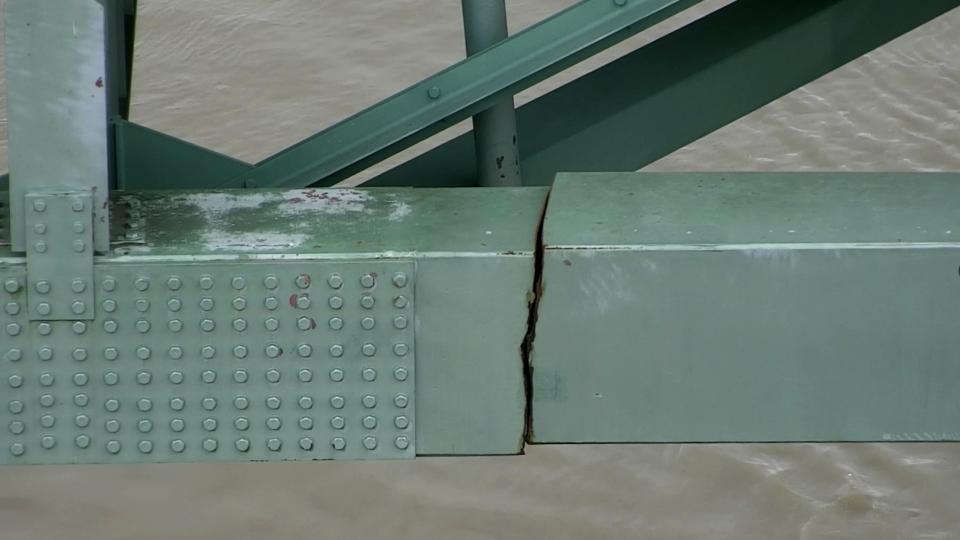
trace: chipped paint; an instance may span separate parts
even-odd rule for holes
[[[284,250],[299,247],[308,241],[309,236],[305,234],[262,232],[255,232],[237,233],[220,230],[210,230],[203,234],[201,240],[206,250],[213,252],[221,251],[240,252],[255,252],[273,249]]]
[[[405,202],[399,201],[394,201],[391,205],[392,210],[388,217],[389,221],[394,222],[398,222],[403,221],[406,217],[412,213],[412,207]]]

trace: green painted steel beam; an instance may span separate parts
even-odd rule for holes
[[[898,0],[740,0],[528,104],[517,110],[524,182],[533,185],[548,185],[558,171],[635,171],[959,5],[958,0],[932,0],[911,3]],[[372,179],[367,185],[475,185],[475,161],[471,134],[466,134]]]
[[[694,4],[700,0],[586,0],[418,84],[257,164],[255,169],[241,179],[251,179],[259,186],[307,186],[315,183],[331,185],[482,110],[506,96],[512,95]]]
[[[130,190],[147,189],[198,189],[224,184],[235,188],[246,187],[242,182],[242,175],[251,170],[253,166],[244,162],[137,124],[118,118],[114,122],[116,140],[117,180],[120,189]],[[228,184],[236,178],[236,184]]]
[[[540,443],[623,442],[882,441],[960,441],[960,360],[960,275],[960,174],[719,174],[562,174],[554,185],[544,225],[542,287],[532,359],[532,441]]]

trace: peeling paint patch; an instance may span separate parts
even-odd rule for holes
[[[412,213],[412,207],[405,202],[400,201],[396,201],[391,204],[392,209],[390,214],[388,216],[388,220],[392,222],[399,222],[403,220]]]
[[[375,200],[367,191],[338,188],[336,189],[314,189],[286,191],[279,195],[284,204],[279,206],[280,212],[286,216],[299,216],[307,214],[343,215],[351,213],[365,212],[367,204]]]
[[[201,240],[208,251],[252,252],[273,249],[285,250],[298,247],[307,242],[309,237],[304,234],[268,232],[270,231],[237,233],[220,230],[210,230],[203,234]]]

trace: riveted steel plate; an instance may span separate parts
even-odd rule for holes
[[[93,278],[93,197],[90,192],[70,191],[71,192],[30,193],[26,194],[26,230],[29,289],[28,298],[30,320],[92,320],[95,315]]]
[[[381,261],[112,264],[95,267],[98,318],[92,321],[30,321],[26,308],[25,271],[22,266],[0,267],[0,386],[0,463],[120,463],[218,461],[413,458],[415,454],[414,381],[414,265],[410,261]]]

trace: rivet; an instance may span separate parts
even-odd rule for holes
[[[150,302],[146,299],[137,299],[135,302],[135,309],[142,313],[148,311],[150,307]]]
[[[236,409],[241,410],[246,410],[249,406],[249,399],[244,396],[239,396],[234,399],[234,405]]]
[[[119,353],[117,349],[112,347],[104,348],[103,354],[104,358],[109,361],[117,360]],[[83,355],[86,356],[86,354],[84,351]],[[76,356],[76,351],[75,352],[75,358]],[[81,348],[77,350],[82,350]]]
[[[13,421],[9,424],[8,428],[11,434],[16,435],[21,435],[25,430],[25,424],[20,421]]]
[[[135,326],[137,330],[141,333],[145,333],[149,332],[151,326],[149,321],[141,319],[136,322]]]
[[[312,354],[312,347],[308,344],[300,344],[297,349],[298,355],[303,358],[309,358]]]
[[[300,408],[305,410],[313,408],[313,399],[308,396],[303,396],[298,399],[298,404]]]
[[[344,347],[338,344],[335,344],[330,347],[329,351],[331,356],[338,358],[343,356],[344,352]]]
[[[85,206],[84,201],[81,199],[73,199],[71,207],[74,212],[81,212],[84,210]]]
[[[120,402],[116,399],[107,399],[104,404],[104,408],[109,412],[116,412],[120,407]]]
[[[74,421],[76,426],[80,428],[84,428],[88,427],[90,423],[90,417],[84,414],[80,414],[75,417]]]
[[[246,383],[248,379],[248,374],[246,370],[236,370],[233,375],[235,382],[240,383]]]
[[[409,421],[407,417],[402,415],[396,417],[394,421],[394,425],[399,429],[406,429],[409,425]]]
[[[264,307],[268,310],[272,311],[277,309],[279,305],[279,300],[275,297],[267,297],[264,302]]]
[[[13,279],[8,279],[10,280],[5,281],[4,288],[7,293],[13,294],[18,292],[20,288],[20,285],[18,281]]]
[[[248,354],[248,350],[246,346],[238,345],[233,348],[233,354],[235,358],[241,359],[246,358]]]
[[[138,448],[142,453],[147,454],[151,453],[153,448],[153,444],[151,441],[143,440],[138,443]]]
[[[340,437],[336,437],[331,440],[331,445],[335,450],[339,451],[343,451],[346,447],[346,442],[344,438]]]
[[[331,397],[330,402],[331,406],[335,409],[342,409],[345,405],[345,399],[341,396],[338,395]]]
[[[371,317],[365,317],[361,319],[361,327],[366,330],[372,330],[375,326],[375,319]]]
[[[36,308],[38,314],[42,316],[47,316],[52,312],[52,308],[50,304],[44,302],[38,304]]]
[[[296,305],[298,309],[307,309],[311,306],[311,302],[310,297],[304,294],[297,297],[296,301]]]
[[[174,333],[178,333],[182,331],[183,325],[182,321],[177,319],[173,319],[168,322],[168,329]]]
[[[363,445],[366,449],[371,451],[377,449],[377,441],[375,437],[371,436],[368,436],[363,438]]]
[[[43,448],[48,450],[54,448],[56,445],[56,439],[52,436],[48,435],[41,438],[41,445]]]
[[[10,387],[15,388],[20,388],[23,384],[23,379],[21,375],[14,374],[9,377],[8,380]]]
[[[208,275],[203,275],[199,280],[199,284],[202,290],[210,290],[214,285],[214,281],[213,277]]]
[[[116,440],[111,440],[106,443],[105,447],[108,452],[112,454],[116,454],[120,452],[121,448],[121,443]]]
[[[408,279],[406,274],[402,272],[398,272],[393,275],[392,281],[394,285],[399,288],[403,288],[407,283]]]
[[[309,451],[313,449],[314,445],[313,439],[308,437],[304,437],[299,440],[299,445],[301,449],[305,451]]]
[[[329,286],[334,289],[340,289],[343,285],[343,279],[340,274],[334,273],[329,276],[327,281]]]
[[[398,356],[402,357],[407,355],[409,350],[408,346],[404,343],[397,343],[394,347],[394,353]]]
[[[14,400],[9,402],[8,406],[8,410],[13,414],[21,414],[24,409],[24,405],[22,401]]]
[[[334,416],[330,422],[331,427],[336,430],[340,430],[344,429],[345,425],[345,419],[341,416]]]
[[[34,248],[37,253],[46,253],[48,249],[47,243],[43,241],[39,241],[34,244]]]
[[[282,443],[280,439],[276,438],[272,438],[267,441],[267,448],[271,451],[279,451],[282,447]]]
[[[367,429],[375,429],[377,425],[377,420],[375,416],[365,416],[362,420],[362,425]]]
[[[181,384],[184,380],[184,376],[182,372],[178,371],[174,371],[169,374],[169,379],[171,383],[177,385]]]
[[[401,393],[396,395],[394,399],[394,404],[399,408],[406,408],[410,399],[406,395]]]
[[[55,378],[53,374],[49,372],[43,372],[39,377],[39,382],[41,386],[48,387],[52,386],[55,382]]]
[[[151,420],[147,419],[143,419],[138,422],[137,428],[139,432],[143,433],[147,433],[151,432],[153,428],[153,424]]]
[[[116,433],[120,431],[121,425],[119,421],[114,419],[112,419],[105,422],[105,430],[110,433]]]
[[[371,343],[366,343],[361,347],[361,351],[364,356],[371,357],[375,355],[377,350],[375,345]]]
[[[245,278],[238,276],[232,278],[231,282],[231,286],[232,286],[234,290],[243,290],[246,286]]]
[[[117,307],[116,301],[111,299],[103,301],[102,306],[103,310],[108,313],[112,313],[116,311]]]
[[[338,317],[334,317],[329,320],[329,327],[333,330],[337,331],[342,329],[344,325],[344,320]]]
[[[172,410],[177,411],[181,411],[185,406],[185,400],[179,397],[175,397],[170,399],[169,405]]]
[[[10,445],[10,453],[16,457],[20,457],[24,454],[26,450],[24,445],[20,442],[16,442]]]
[[[330,379],[334,382],[342,382],[344,379],[344,373],[342,369],[335,368],[330,371],[329,375]]]
[[[8,351],[5,356],[6,360],[13,362],[19,362],[22,358],[22,350],[14,348]]]
[[[135,280],[134,285],[137,290],[143,292],[149,289],[150,283],[149,279],[144,277],[140,277]]]
[[[249,427],[249,420],[245,417],[240,416],[234,420],[234,426],[237,430],[242,431],[246,431]]]
[[[401,309],[407,307],[408,301],[406,297],[401,295],[394,298],[393,304],[395,308]]]
[[[397,448],[401,450],[405,450],[410,446],[408,437],[402,435],[398,435],[395,439],[394,443]]]
[[[15,302],[10,302],[5,305],[5,311],[8,315],[13,316],[17,316],[20,312],[21,308],[19,304]]]
[[[401,330],[407,328],[408,324],[407,318],[403,316],[397,316],[394,320],[394,327]]]
[[[185,428],[185,423],[183,419],[179,418],[175,418],[170,421],[170,427],[172,431],[177,432],[182,432]]]
[[[270,430],[275,431],[279,430],[282,426],[282,422],[280,418],[276,417],[269,417],[265,422],[265,426]]]
[[[442,95],[442,90],[438,86],[433,86],[428,89],[427,93],[429,98],[433,100],[439,99]]]
[[[270,344],[265,347],[265,353],[267,357],[272,358],[277,358],[282,352],[279,346],[274,344]]]
[[[46,322],[42,322],[37,325],[37,330],[40,335],[47,336],[51,334],[53,329],[52,325]]]
[[[304,416],[299,419],[298,424],[302,430],[312,430],[314,423],[312,417]]]
[[[89,396],[83,393],[79,393],[74,396],[74,402],[76,406],[81,407],[86,407],[89,403]]]
[[[272,410],[276,410],[280,408],[281,404],[280,398],[276,396],[269,396],[265,401],[267,407]]]
[[[235,447],[238,451],[243,452],[247,452],[250,447],[250,441],[245,438],[240,438],[235,441]]]
[[[313,377],[313,372],[308,369],[301,369],[298,373],[298,379],[302,382],[306,383],[312,381]]]
[[[216,419],[212,418],[207,418],[202,421],[202,425],[203,429],[209,432],[217,430],[217,423]]]
[[[216,354],[216,349],[212,346],[208,345],[201,348],[201,355],[206,359],[213,359]]]
[[[74,441],[76,446],[81,449],[87,449],[90,445],[91,441],[89,436],[85,435],[78,435]]]
[[[266,372],[265,377],[268,382],[272,383],[276,383],[280,381],[281,376],[281,372],[275,369],[271,369]]]
[[[376,407],[377,401],[376,397],[372,394],[368,394],[363,396],[361,400],[362,405],[366,408],[371,409]]]
[[[368,382],[372,382],[376,380],[377,374],[376,370],[368,368],[363,370],[362,375],[363,380]]]
[[[104,291],[109,292],[113,292],[116,288],[117,283],[115,278],[109,277],[105,277],[102,283],[102,287]]]
[[[74,373],[73,380],[74,385],[82,387],[88,384],[89,378],[87,374],[82,372]]]
[[[232,304],[235,310],[239,311],[243,311],[246,307],[247,303],[246,299],[242,297],[237,297],[233,299]]]
[[[373,296],[366,295],[361,298],[360,305],[365,309],[372,309],[375,304],[375,300]]]
[[[300,317],[297,321],[297,326],[301,331],[305,331],[309,330],[313,327],[313,323],[312,319],[305,317]]]
[[[279,326],[279,321],[274,318],[269,318],[265,320],[264,325],[267,330],[272,332],[277,330]]]
[[[203,441],[202,446],[204,450],[211,453],[216,451],[218,447],[218,442],[214,439],[208,438]]]
[[[37,354],[40,359],[44,361],[48,361],[52,359],[54,355],[53,349],[49,347],[44,347],[39,349]]]
[[[185,446],[186,446],[184,441],[179,439],[174,439],[176,440],[171,441],[170,446],[171,450],[176,453],[181,453],[185,450]]]
[[[297,287],[301,289],[305,289],[309,287],[311,283],[311,277],[307,274],[300,273],[295,279],[295,283]]]
[[[264,287],[269,290],[275,290],[279,285],[279,281],[276,276],[271,274],[266,276],[263,281]]]
[[[169,290],[174,291],[180,290],[182,286],[182,281],[180,277],[176,276],[172,276],[168,278],[166,283]]]
[[[343,298],[339,296],[333,296],[329,298],[328,303],[329,307],[335,310],[338,310],[342,308],[344,304]]]
[[[78,335],[81,335],[85,333],[87,329],[87,323],[80,321],[75,321],[71,326],[74,333]]]
[[[9,323],[6,328],[7,333],[11,336],[16,336],[20,334],[23,328],[17,323]]]
[[[138,347],[136,351],[137,357],[142,360],[147,360],[151,357],[152,353],[151,349],[147,347]]]
[[[179,312],[182,308],[182,302],[178,299],[175,298],[168,300],[167,305],[169,311],[175,312]]]
[[[137,405],[138,409],[142,412],[147,412],[151,410],[153,405],[151,399],[147,398],[143,398],[137,401]]]
[[[177,360],[183,358],[183,349],[178,346],[173,346],[168,349],[168,354],[171,359]]]
[[[232,325],[235,331],[242,332],[246,330],[247,326],[247,320],[240,318],[238,318],[233,321]]]

